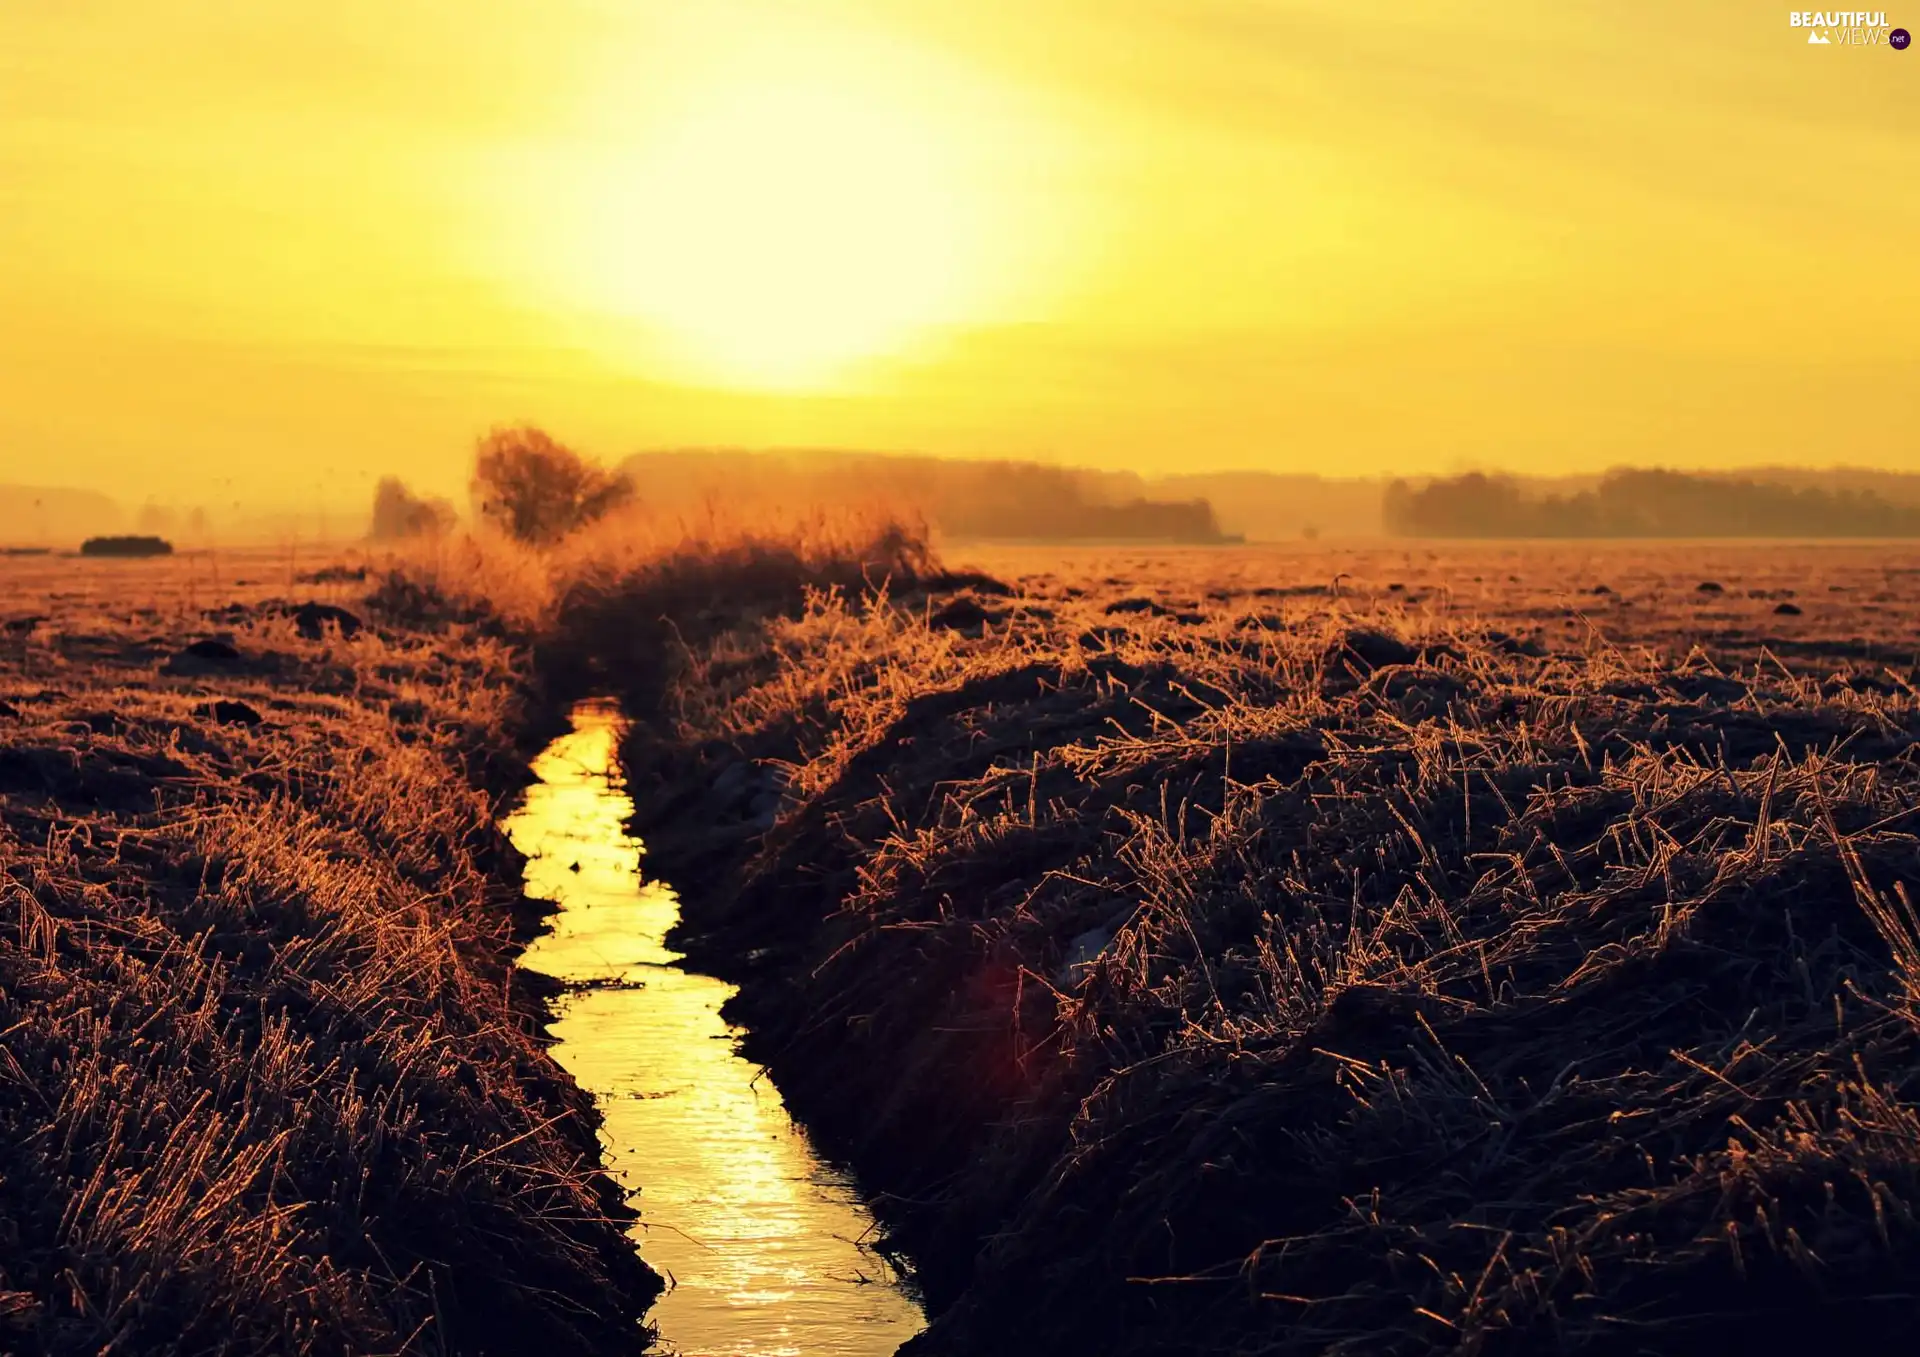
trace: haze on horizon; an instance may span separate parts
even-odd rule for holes
[[[921,0],[503,1],[485,12],[456,4],[92,0],[0,6],[0,480],[98,488],[133,503],[192,485],[254,500],[361,499],[382,472],[453,491],[480,430],[528,419],[605,458],[660,445],[844,446],[1055,460],[1148,472],[1243,468],[1355,476],[1479,467],[1556,475],[1626,463],[1704,468],[1786,463],[1920,470],[1911,398],[1920,376],[1920,53],[1808,46],[1780,7],[1722,0],[1648,13],[1600,3],[1377,6],[1272,0]]]

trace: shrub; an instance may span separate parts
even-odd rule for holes
[[[478,513],[517,540],[536,546],[549,546],[632,499],[633,487],[628,479],[585,460],[537,427],[498,428],[479,443],[471,488]]]
[[[376,489],[369,536],[376,542],[442,534],[453,526],[456,516],[452,503],[442,498],[424,498],[417,496],[397,477],[388,476],[381,479]]]

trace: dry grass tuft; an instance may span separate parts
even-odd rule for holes
[[[744,517],[711,510],[700,519],[663,518],[635,509],[575,534],[550,551],[539,551],[487,533],[429,542],[396,562],[367,600],[379,616],[415,628],[473,625],[531,648],[540,677],[559,702],[591,692],[617,692],[639,711],[651,710],[696,646],[708,644],[723,630],[755,630],[764,618],[796,612],[811,594],[840,590],[856,596],[938,577],[938,566],[921,522],[879,509]]]

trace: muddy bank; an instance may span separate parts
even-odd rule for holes
[[[827,602],[774,629],[765,655],[717,654],[689,669],[672,719],[628,742],[639,830],[690,890],[676,946],[743,987],[733,1015],[818,1138],[856,1165],[882,1219],[918,1266],[934,1321],[914,1352],[1241,1352],[1638,1351],[1725,1341],[1772,1353],[1819,1341],[1889,1342],[1913,1323],[1920,1272],[1920,1042],[1909,1006],[1919,954],[1895,884],[1920,873],[1911,822],[1920,713],[1912,694],[1859,673],[1716,670],[1678,652],[1557,652],[1496,606],[1446,622],[1312,603],[1281,617],[1258,596],[1186,580],[1152,609],[1133,606],[1140,583],[1058,580],[978,598],[962,623],[937,601],[869,611]]]

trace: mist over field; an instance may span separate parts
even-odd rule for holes
[[[962,541],[1225,543],[1235,541],[1353,540],[1384,536],[1448,538],[1900,538],[1920,534],[1920,474],[1772,467],[1714,474],[1622,469],[1591,477],[1532,477],[1471,473],[1431,478],[1351,478],[1252,472],[1189,473],[1156,477],[1079,466],[819,449],[679,449],[635,453],[616,465],[633,486],[633,504],[650,515],[685,523],[718,514],[749,517],[808,508],[825,513],[877,509],[919,517],[945,538]],[[199,547],[394,539],[453,526],[475,511],[472,501],[417,491],[399,476],[386,476],[368,505],[279,511],[234,504],[223,514],[150,502],[131,511],[103,493],[0,485],[0,545],[72,547],[83,538],[121,531],[130,524]]]

